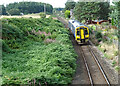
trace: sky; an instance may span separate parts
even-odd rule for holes
[[[65,3],[67,2],[67,0],[2,0],[2,1],[0,1],[0,5],[3,5],[3,4],[5,5],[10,3],[14,3],[14,2],[21,2],[21,1],[34,1],[34,2],[44,2],[44,3],[48,3],[51,4],[55,8],[55,7],[63,7],[64,8],[65,7]],[[80,0],[74,0],[76,2]],[[87,1],[87,0],[82,0],[82,1]],[[98,0],[98,1],[100,1]],[[88,0],[89,1],[89,0]]]

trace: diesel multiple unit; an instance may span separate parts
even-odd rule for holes
[[[89,39],[89,30],[88,26],[83,24],[76,20],[69,20],[68,26],[71,31],[72,32],[74,36],[76,41],[79,43],[87,43]]]

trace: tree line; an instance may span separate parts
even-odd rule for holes
[[[64,11],[65,9],[65,14],[67,14],[69,18],[68,11],[68,9],[70,14],[70,10],[73,9],[73,14],[76,19],[80,21],[80,22],[84,20],[84,21],[91,20],[98,20],[96,19],[101,20],[109,20],[107,19],[112,18],[112,22],[114,25],[115,23],[117,27],[118,23],[118,19],[119,17],[118,15],[120,11],[117,10],[120,10],[120,1],[115,3],[113,4],[115,5],[110,5],[110,3],[108,2],[77,2],[77,3],[72,0],[68,0],[65,4],[65,7]]]
[[[26,14],[28,14],[31,13],[29,14],[34,13],[44,12],[44,7],[46,11],[46,13],[51,14],[53,10],[53,6],[49,4],[38,2],[14,2],[16,3],[11,3],[6,6],[6,8],[3,4],[2,7],[2,14],[4,15],[8,14],[13,15],[20,15],[21,13]]]

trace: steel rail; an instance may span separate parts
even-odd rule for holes
[[[88,45],[89,52],[90,52],[94,59],[97,65],[103,76],[108,85],[109,86],[111,86],[109,81],[101,65],[93,51],[90,47],[90,45]]]
[[[85,58],[84,53],[82,49],[82,48],[81,46],[82,56],[84,61],[85,67],[86,67],[89,78],[91,85],[91,86],[95,86],[93,84],[93,80],[88,66],[87,61]]]

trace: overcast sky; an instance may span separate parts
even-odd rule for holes
[[[66,4],[67,0],[2,0],[1,2],[0,0],[0,5],[5,4],[5,5],[11,3],[25,1],[29,1],[42,2],[51,4],[53,7],[65,7],[65,2]],[[78,1],[80,0],[73,0],[77,2]],[[88,0],[81,0],[84,1],[90,1]],[[100,0],[98,0],[98,1],[99,1]],[[113,1],[114,1],[115,0],[113,0]]]

